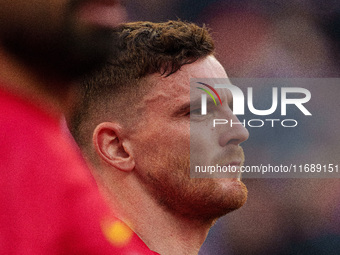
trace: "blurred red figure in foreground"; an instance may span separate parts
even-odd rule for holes
[[[40,1],[0,0],[0,151],[0,254],[153,254],[139,238],[125,225],[112,216],[91,179],[87,168],[73,143],[64,132],[61,123],[63,117],[72,101],[72,93],[76,90],[75,81],[83,75],[104,63],[115,40],[111,36],[112,27],[120,23],[123,12],[117,1],[80,1],[66,0]]]

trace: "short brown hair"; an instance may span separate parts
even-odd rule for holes
[[[104,121],[110,121],[121,116],[128,118],[127,113],[131,113],[131,109],[127,112],[127,108],[135,103],[133,99],[142,92],[149,89],[143,80],[146,77],[151,74],[158,73],[165,76],[169,76],[179,70],[183,65],[192,63],[213,53],[214,49],[213,41],[208,31],[204,26],[200,27],[194,24],[180,21],[169,21],[163,23],[141,22],[136,22],[123,24],[115,29],[115,33],[118,40],[118,46],[115,50],[115,57],[108,62],[106,66],[89,77],[85,78],[80,102],[76,105],[74,113],[69,120],[69,125],[71,132],[80,146],[81,147],[89,145],[94,128],[100,123]]]

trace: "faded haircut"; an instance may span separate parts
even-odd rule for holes
[[[118,46],[115,50],[115,56],[109,60],[103,69],[97,71],[84,79],[78,98],[78,103],[75,105],[73,113],[68,119],[68,125],[73,136],[81,148],[84,149],[92,144],[92,135],[96,126],[102,122],[109,121],[123,121],[123,116],[125,122],[134,119],[135,110],[133,108],[143,95],[147,93],[152,85],[147,82],[147,76],[152,74],[157,73],[166,77],[176,72],[184,65],[192,63],[197,60],[213,54],[214,50],[214,43],[208,31],[204,26],[200,27],[194,24],[181,21],[170,21],[162,23],[142,22],[136,22],[123,24],[116,28],[114,32],[118,42]]]

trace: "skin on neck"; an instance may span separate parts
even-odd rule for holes
[[[173,254],[184,255],[197,255],[199,250],[206,238],[210,229],[213,224],[213,220],[210,222],[202,222],[177,215],[160,206],[143,188],[134,174],[127,174],[115,169],[102,169],[103,171],[93,168],[92,171],[98,183],[101,191],[111,206],[116,216],[127,224],[145,243],[150,249],[163,255]]]
[[[46,75],[38,70],[36,70],[7,52],[0,46],[0,86],[6,90],[34,102],[38,106],[43,109],[49,109],[48,112],[60,115],[67,112],[71,103],[71,95],[73,92],[75,86],[70,86],[67,82],[60,79]]]

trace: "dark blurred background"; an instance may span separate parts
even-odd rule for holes
[[[229,77],[236,78],[286,78],[340,78],[340,1],[332,0],[223,0],[125,0],[129,21],[144,20],[159,22],[171,19],[179,19],[206,25],[210,28],[216,43],[216,56],[225,68]],[[244,179],[249,191],[248,201],[244,207],[220,219],[212,229],[200,253],[208,255],[285,254],[340,254],[340,179]],[[299,160],[303,163],[309,163],[311,159],[340,163],[340,138],[334,130],[338,130],[340,125],[338,104],[330,105],[328,115],[324,117],[328,122],[309,127],[303,133],[313,142],[308,149],[296,139],[289,138],[285,132],[278,132],[270,135],[260,134],[250,130],[250,139],[243,145],[245,152],[247,165],[257,165],[260,159],[283,159],[287,162]],[[327,92],[332,95],[334,102],[339,101],[340,85]],[[276,148],[268,147],[269,140],[277,140]],[[317,111],[317,101],[313,104]],[[320,94],[324,92],[320,87]]]

